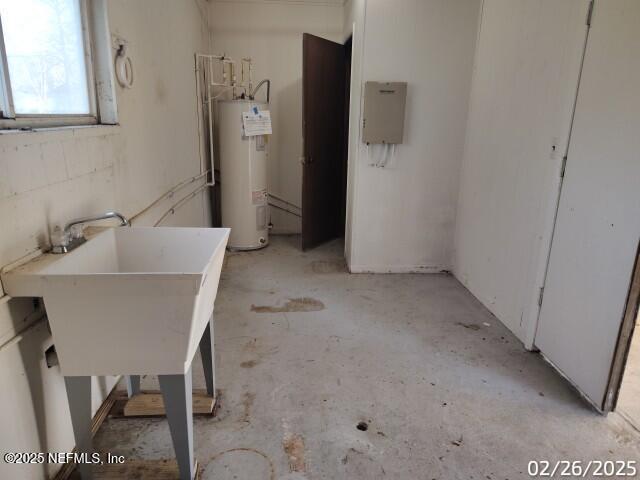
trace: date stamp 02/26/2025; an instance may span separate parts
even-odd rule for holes
[[[573,461],[569,460],[550,461],[544,460],[531,460],[527,466],[527,474],[532,478],[613,478],[617,479],[624,478],[637,478],[638,474],[638,462],[634,460],[591,460],[587,461],[577,460]]]

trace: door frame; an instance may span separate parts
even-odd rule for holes
[[[352,12],[353,17],[350,27],[343,32],[343,45],[351,37],[351,64],[349,98],[345,99],[349,109],[349,122],[347,126],[347,158],[346,199],[344,241],[344,249],[343,253],[347,266],[348,271],[351,272],[355,257],[353,235],[354,228],[358,185],[358,163],[360,156],[360,131],[362,103],[362,85],[364,58],[364,30],[366,15],[366,1],[362,4],[354,7]]]
[[[352,87],[351,82],[352,78],[353,56],[353,35],[351,32],[343,42],[343,46],[345,50],[345,91],[344,106],[345,106],[343,131],[343,144],[344,144],[341,176],[342,174],[341,185],[341,219],[343,224],[341,228],[343,238],[346,238],[347,232],[347,223],[349,204],[348,198],[349,180],[349,172],[350,128],[351,106],[351,91]]]
[[[327,155],[321,146],[331,144],[326,136],[323,142],[309,132],[316,132],[316,127],[329,125],[328,120],[344,123],[346,105],[349,101],[345,97],[346,65],[344,61],[345,51],[344,43],[309,33],[302,34],[303,65],[303,113],[302,118],[303,130],[302,207],[302,224],[301,247],[303,251],[319,246],[344,234],[345,227],[341,218],[342,210],[342,199],[324,195],[325,202],[331,199],[330,208],[318,210],[318,191],[325,193],[327,188],[326,181],[330,180],[332,187],[342,191],[341,181],[345,180],[342,172],[344,162],[344,142],[340,141],[334,154]],[[313,77],[310,72],[316,67],[316,61],[309,61],[312,53],[325,61],[335,60],[334,53],[342,59],[331,66],[336,68],[325,68],[322,72],[338,73],[337,78],[325,79],[339,82],[341,101],[335,113],[330,110],[319,109],[317,99],[308,95],[307,89],[314,91],[308,84]],[[340,158],[339,165],[333,160],[334,171],[327,174],[327,160]],[[309,116],[312,105],[316,105],[316,113],[322,113],[325,123],[316,116]],[[348,130],[342,125],[337,136],[341,137],[347,134]],[[319,190],[317,180],[324,176],[325,182]],[[344,208],[346,212],[346,190],[345,188]],[[339,101],[337,95],[332,95],[332,99]],[[319,148],[322,155],[316,155]],[[320,163],[315,161],[320,157]],[[334,120],[333,115],[338,116]],[[315,209],[309,207],[315,205]],[[313,210],[313,214],[308,213]]]
[[[609,378],[608,385],[603,404],[603,411],[606,412],[614,411],[617,406],[620,391],[623,381],[632,340],[640,307],[640,242],[639,240],[629,291],[626,302],[625,311],[619,333],[610,373]]]

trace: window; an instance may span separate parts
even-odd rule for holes
[[[87,6],[85,0],[0,0],[0,83],[0,128],[18,128],[42,126],[75,125],[97,123],[95,93],[90,44],[87,25]]]

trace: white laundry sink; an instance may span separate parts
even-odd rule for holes
[[[65,376],[161,374],[166,375],[186,373],[213,310],[229,229],[193,228],[161,228],[122,227],[108,229],[67,254],[45,254],[2,274],[3,287],[9,296],[43,297],[62,371]]]

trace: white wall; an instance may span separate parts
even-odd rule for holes
[[[352,272],[436,272],[450,269],[452,265],[452,250],[459,175],[463,152],[468,105],[480,5],[480,0],[457,1],[443,0],[351,0],[347,5],[345,29],[349,30],[351,21],[355,22],[351,109],[347,239],[346,244],[347,261]],[[408,90],[404,144],[398,146],[395,161],[386,169],[371,167],[366,146],[360,142],[360,116],[361,86],[366,80],[381,81],[408,81]]]
[[[539,289],[543,282],[560,182],[562,160],[568,147],[568,138],[586,31],[585,21],[589,0],[485,0],[478,43],[459,199],[455,243],[455,275],[470,291],[530,348],[532,344],[538,312]]]
[[[208,5],[204,0],[108,0],[111,31],[128,40],[136,74],[136,83],[130,91],[117,91],[120,126],[0,133],[0,267],[42,246],[48,245],[49,229],[74,217],[116,208],[127,215],[135,214],[177,183],[200,172],[197,122],[195,105],[194,52],[209,50]],[[44,350],[53,343],[45,324],[36,312],[30,299],[9,299],[3,296],[0,301],[0,425],[11,434],[0,437],[0,451],[70,451],[74,443],[66,407],[66,395],[58,368],[48,369],[44,363]],[[207,195],[199,195],[166,221],[165,225],[209,225]],[[0,478],[42,479],[44,475],[41,465],[13,467],[0,461]],[[171,200],[163,202],[138,219],[137,224],[151,225],[178,199],[197,186],[194,182]],[[114,383],[112,378],[95,383],[94,410]]]
[[[214,53],[225,53],[235,59],[250,57],[254,60],[254,84],[264,78],[271,78],[271,110],[274,134],[269,138],[268,185],[270,192],[297,206],[301,207],[302,172],[301,157],[303,153],[302,132],[302,33],[309,33],[335,41],[342,42],[343,18],[343,8],[340,2],[293,3],[288,1],[237,1],[215,1],[211,3],[212,49]],[[301,229],[300,219],[285,212],[270,208],[275,233],[299,233]]]

